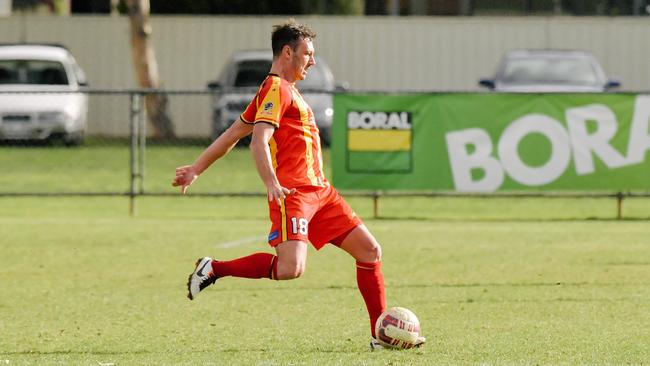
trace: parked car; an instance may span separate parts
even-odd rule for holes
[[[60,138],[68,145],[77,145],[82,143],[85,135],[88,104],[88,95],[79,92],[81,86],[87,85],[84,73],[71,54],[65,47],[58,45],[30,44],[0,44],[0,140],[46,140]]]
[[[207,87],[215,92],[212,102],[213,110],[213,120],[212,137],[215,138],[227,129],[239,116],[245,109],[254,96],[258,88],[269,72],[272,62],[272,52],[264,50],[243,50],[234,53],[224,68],[217,80],[210,82]],[[311,107],[320,132],[322,142],[326,145],[330,143],[333,112],[332,105],[332,92],[346,89],[345,85],[336,85],[331,70],[325,61],[317,56],[315,60],[317,64],[310,68],[306,79],[298,82],[297,85],[304,98]]]
[[[494,78],[480,80],[478,84],[493,91],[508,92],[603,92],[620,87],[621,83],[615,80],[608,80],[600,64],[591,53],[573,50],[516,50],[505,53]]]

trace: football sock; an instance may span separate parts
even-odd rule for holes
[[[243,257],[228,261],[212,261],[212,268],[214,275],[218,278],[229,276],[254,279],[266,278],[277,279],[277,256],[269,253],[255,253],[248,256]]]
[[[356,261],[357,275],[357,284],[366,305],[370,319],[371,331],[372,336],[375,337],[375,323],[386,307],[385,296],[384,281],[383,274],[381,270],[381,262],[365,263]]]

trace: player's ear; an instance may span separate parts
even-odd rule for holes
[[[292,45],[287,44],[282,47],[282,55],[284,55],[290,58],[292,55],[293,50],[291,46]]]

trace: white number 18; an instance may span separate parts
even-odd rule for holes
[[[307,235],[308,231],[308,222],[305,218],[301,218],[291,217],[292,231],[293,234],[297,234],[299,233],[302,235]]]

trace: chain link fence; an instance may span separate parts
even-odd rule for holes
[[[180,165],[191,164],[221,131],[220,112],[214,109],[218,93],[206,90],[105,90],[89,89],[82,92],[0,92],[0,99],[7,101],[13,96],[19,96],[28,102],[5,103],[0,110],[1,125],[0,162],[4,172],[0,177],[0,197],[122,196],[130,198],[130,212],[134,214],[137,196],[179,196],[179,190],[171,186],[175,167]],[[202,180],[210,183],[194,184],[191,194],[195,196],[213,196],[265,197],[265,193],[247,149],[237,149],[228,158],[219,162],[219,168],[206,171]],[[381,217],[380,207],[395,205],[394,200],[419,198],[442,199],[463,197],[486,199],[500,198],[525,199],[542,197],[547,198],[575,199],[586,198],[616,200],[616,218],[624,218],[623,202],[627,198],[649,197],[647,193],[621,192],[595,193],[528,192],[520,193],[462,194],[451,192],[395,192],[355,191],[344,193],[350,197],[360,197],[371,200],[374,217]],[[65,97],[88,104],[88,111],[82,130],[76,129],[70,106]],[[325,150],[325,165],[329,172],[329,151]],[[251,91],[247,89],[235,91],[247,96]],[[158,115],[162,122],[152,120],[151,115]],[[49,98],[55,102],[43,102]],[[155,123],[164,123],[163,128]]]
[[[0,122],[0,160],[6,172],[0,179],[0,194],[4,196],[55,195],[111,195],[172,194],[171,186],[159,183],[164,175],[166,184],[171,181],[175,165],[184,162],[191,163],[196,154],[210,142],[212,124],[211,93],[206,91],[161,92],[136,90],[89,90],[81,92],[61,91],[1,91]],[[147,117],[158,116],[158,121]],[[146,173],[152,178],[145,181]]]

